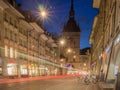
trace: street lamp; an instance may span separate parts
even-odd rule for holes
[[[47,9],[43,8],[39,10],[39,15],[41,19],[42,20],[46,19],[48,17],[48,13]]]
[[[61,45],[63,47],[65,44],[65,40],[64,39],[60,39],[59,42],[59,58],[60,60],[61,50]]]
[[[75,60],[76,56],[76,55],[74,55],[73,57]]]
[[[84,63],[84,66],[86,66],[86,63]]]
[[[47,12],[44,10],[43,9],[40,13],[40,15],[43,17],[41,18],[46,18],[47,16]]]
[[[65,44],[65,40],[63,38],[61,41],[60,39],[60,44],[63,46]]]
[[[69,53],[71,53],[72,50],[70,48],[66,51]]]
[[[64,39],[60,39],[59,42],[59,60],[61,63],[60,74],[63,74],[62,65],[63,67],[63,59],[61,59],[60,55],[61,57],[61,46],[62,48],[65,44],[65,40]]]

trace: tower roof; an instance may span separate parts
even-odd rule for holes
[[[66,25],[64,26],[63,31],[64,32],[80,32],[80,29],[78,25],[77,25],[75,20],[73,19],[69,19]]]
[[[71,0],[71,8],[69,14],[69,18],[74,18],[74,12],[75,14],[74,10],[74,7],[73,0]]]
[[[74,18],[75,13],[74,10],[74,4],[73,0],[71,0],[71,5],[69,15],[69,19],[66,25],[64,26],[63,31],[64,32],[80,32],[80,28],[79,27],[76,23],[75,19]]]

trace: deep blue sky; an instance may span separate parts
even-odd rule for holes
[[[48,15],[50,15],[47,20],[44,21],[44,28],[49,32],[54,33],[52,32],[60,34],[62,30],[64,25],[67,21],[69,17],[70,6],[71,4],[71,0],[16,0],[17,2],[22,4],[22,8],[25,10],[29,10],[37,16],[38,8],[39,5],[42,4],[43,4],[45,8],[46,6],[50,14]],[[78,22],[81,30],[81,38],[80,45],[81,49],[87,47],[91,46],[90,45],[89,42],[89,38],[92,27],[93,20],[95,15],[98,13],[97,9],[93,9],[92,6],[92,0],[74,0],[75,20],[76,18],[77,24]]]

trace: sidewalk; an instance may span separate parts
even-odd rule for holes
[[[102,89],[100,90],[113,90],[114,88],[114,84],[111,84],[103,82],[100,82],[98,83],[100,88]]]
[[[60,75],[58,76],[44,76],[34,77],[24,78],[10,79],[4,78],[0,78],[0,84],[6,84],[11,83],[24,82],[38,80],[51,79],[61,78],[65,78],[74,77],[74,75]]]

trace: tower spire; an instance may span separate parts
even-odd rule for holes
[[[73,0],[71,0],[71,7],[69,15],[69,18],[74,18],[74,6],[73,2],[74,4]]]

